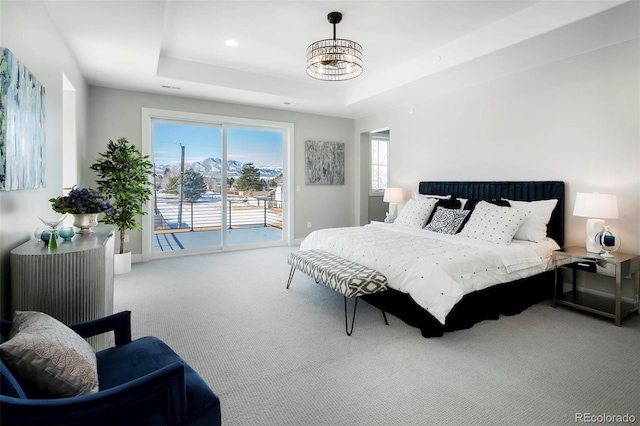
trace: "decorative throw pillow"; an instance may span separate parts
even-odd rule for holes
[[[456,209],[460,208],[461,204],[459,200],[446,198],[444,199],[438,199],[426,223],[428,224],[432,221],[435,214],[438,208],[441,207],[449,209]]]
[[[526,216],[522,224],[514,236],[514,239],[537,242],[543,239],[547,236],[547,225],[551,217],[553,211],[558,201],[557,199],[548,199],[550,200],[530,201],[516,201],[508,200],[511,206],[526,212]]]
[[[455,234],[462,224],[464,220],[470,212],[469,210],[455,209],[450,209],[438,206],[431,220],[425,228],[430,231],[448,234]]]
[[[425,225],[438,200],[434,198],[424,198],[422,199],[410,199],[402,209],[398,215],[394,223],[400,225],[412,227],[421,228]]]
[[[10,339],[0,345],[0,352],[3,360],[9,369],[21,379],[33,385],[50,396],[57,397],[71,397],[98,392],[99,388],[96,357],[92,346],[67,326],[46,314],[32,311],[17,311],[10,332]]]
[[[503,207],[492,204],[485,201],[480,201],[476,206],[472,213],[470,218],[460,233],[460,235],[467,237],[491,242],[501,244],[509,244],[520,226],[524,220],[525,213],[518,209],[509,207]]]

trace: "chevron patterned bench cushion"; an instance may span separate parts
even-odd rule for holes
[[[387,290],[387,278],[381,273],[377,271],[321,250],[309,250],[290,253],[287,260],[289,265],[312,277],[317,281],[339,292],[347,297],[355,297]]]

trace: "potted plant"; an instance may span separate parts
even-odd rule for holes
[[[131,264],[131,252],[124,252],[125,230],[142,230],[142,224],[137,221],[137,216],[145,214],[143,206],[151,198],[151,182],[149,178],[153,171],[152,164],[149,160],[149,155],[143,156],[139,150],[128,142],[126,138],[119,138],[116,143],[109,139],[106,152],[100,153],[97,161],[89,167],[98,174],[98,190],[109,199],[113,209],[113,213],[104,217],[103,222],[117,226],[119,230],[119,250],[116,256],[115,273],[129,272]],[[119,264],[123,263],[123,269],[120,268]]]

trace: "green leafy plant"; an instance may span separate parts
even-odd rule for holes
[[[99,192],[90,188],[77,188],[74,186],[67,196],[61,196],[49,199],[52,204],[53,210],[59,213],[81,214],[88,213],[105,213],[109,215],[113,213],[113,208],[106,198]]]
[[[106,152],[100,153],[97,161],[89,168],[98,174],[98,190],[109,199],[113,208],[113,214],[104,217],[103,223],[116,225],[119,229],[120,235],[119,253],[124,253],[125,230],[142,230],[142,224],[136,220],[138,215],[144,215],[143,205],[150,199],[152,183],[149,178],[153,171],[153,167],[148,155],[143,156],[137,148],[129,143],[126,138],[119,138],[116,143],[109,139]]]

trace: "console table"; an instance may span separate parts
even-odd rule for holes
[[[59,241],[57,249],[51,250],[41,241],[31,240],[12,250],[10,255],[11,275],[11,312],[28,310],[44,312],[66,324],[96,319],[113,313],[113,291],[114,227],[99,224],[91,234],[77,234],[69,241]],[[97,351],[106,347],[106,336],[102,335],[88,340]]]

